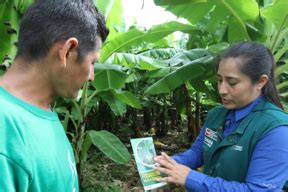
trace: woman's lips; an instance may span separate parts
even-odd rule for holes
[[[230,102],[230,100],[224,99],[222,97],[222,103],[225,104],[229,104]]]

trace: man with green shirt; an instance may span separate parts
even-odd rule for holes
[[[21,20],[18,44],[18,51],[14,61],[6,73],[0,79],[0,191],[6,192],[47,191],[78,191],[78,181],[73,151],[56,113],[50,110],[50,104],[58,97],[74,98],[85,82],[94,78],[94,64],[97,59],[102,42],[106,39],[108,32],[103,17],[89,0],[38,0],[28,9]]]

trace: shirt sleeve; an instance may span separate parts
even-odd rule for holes
[[[204,161],[203,158],[203,142],[204,138],[205,128],[202,128],[200,133],[198,136],[190,149],[180,154],[178,154],[171,157],[175,160],[176,160],[177,163],[184,165],[191,168],[196,168],[202,166]]]
[[[29,183],[29,176],[25,170],[18,164],[14,161],[8,157],[2,154],[0,154],[0,191],[19,192],[26,192],[30,189],[28,189]]]
[[[288,134],[288,126],[281,126],[276,128],[269,132],[259,141],[255,147],[249,167],[245,183],[241,183],[233,181],[227,181],[221,178],[217,177],[215,178],[193,170],[189,173],[186,179],[185,186],[188,191],[199,191],[208,192],[227,191],[231,192],[235,191],[240,192],[257,191],[261,192],[268,191],[276,192],[281,191],[283,186],[288,179]]]

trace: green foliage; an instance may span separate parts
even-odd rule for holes
[[[145,70],[150,71],[165,67],[167,64],[163,61],[159,59],[155,59],[153,58],[140,55],[131,54],[127,53],[115,53],[105,62],[107,63],[111,63],[120,64],[126,67],[133,68],[137,68],[141,70]]]
[[[117,90],[122,88],[123,87],[128,76],[126,73],[122,72],[121,67],[122,66],[110,64],[108,65],[102,65],[96,64],[94,67],[94,73],[95,75],[93,83],[94,86],[98,92],[105,91],[112,89],[116,89]]]
[[[92,131],[94,130],[88,132],[89,135],[93,144],[99,148],[103,153],[114,161],[118,163],[128,163],[130,160],[130,154],[126,148],[119,139],[119,138],[109,132],[104,130],[100,131]]]
[[[192,79],[200,76],[204,74],[206,70],[206,65],[212,62],[212,57],[210,56],[204,56],[204,57],[194,60],[183,66],[178,68],[174,71],[165,76],[150,87],[147,89],[146,93],[155,94],[163,93],[167,93],[172,91],[176,88],[188,81]]]
[[[68,109],[69,105],[65,107],[62,103],[58,108],[56,104],[56,111],[64,115],[63,125],[68,135],[72,138],[71,143],[74,150],[79,178],[80,178],[80,185],[82,185],[82,172],[87,159],[88,152],[92,144],[99,148],[103,153],[113,160],[119,163],[127,163],[130,159],[130,155],[126,148],[116,136],[106,131],[86,131],[86,122],[87,116],[91,108],[91,102],[93,107],[98,101],[94,99],[100,91],[102,95],[106,99],[105,93],[113,95],[111,90],[115,90],[113,86],[111,88],[110,84],[105,84],[109,87],[104,89],[109,91],[97,90],[89,91],[89,85],[90,84],[86,83],[83,88],[81,92],[81,96],[76,100],[72,100],[72,108],[70,113]],[[124,104],[116,100],[117,97],[110,98],[115,100],[107,103],[117,105],[110,108],[114,109],[118,109],[120,104]],[[74,129],[68,131],[67,127],[68,125],[68,121],[72,122]],[[110,76],[106,75],[107,76],[101,76],[103,82],[106,81],[107,82]],[[133,104],[138,104],[136,98],[133,98]],[[112,67],[110,68],[114,69],[116,74],[121,72]],[[129,102],[131,98],[127,97],[125,101]],[[121,86],[117,85],[116,88],[120,90]],[[125,111],[121,111],[117,114],[121,114]],[[124,93],[128,95],[130,94]]]
[[[1,1],[0,4],[0,40],[1,44],[0,55],[0,59],[7,67],[12,61],[16,53],[17,49],[16,44],[17,46],[17,41],[19,29],[20,20],[20,16],[28,7],[33,1],[31,0],[11,0],[7,1]]]
[[[113,91],[113,93],[118,100],[121,101],[126,104],[134,108],[138,109],[142,109],[142,106],[137,97],[134,96],[131,92],[127,91],[121,91],[119,92]]]
[[[286,82],[287,81],[288,63],[288,53],[287,55],[288,47],[288,29],[287,31],[288,23],[288,13],[286,7],[288,2],[284,0],[278,0],[266,6],[261,9],[261,13],[266,20],[267,20],[266,25],[268,30],[267,35],[268,37],[265,43],[272,51],[274,55],[275,61],[277,62],[276,75],[275,75],[279,83],[277,87],[283,100],[284,104],[287,103],[287,96],[288,86]]]
[[[125,24],[123,20],[123,15],[122,0],[94,0],[95,4],[101,13],[103,14],[106,19],[106,25],[109,29],[109,35],[107,39],[108,40],[114,38],[114,37],[117,33],[118,32],[125,31]]]
[[[109,106],[114,113],[115,115],[119,115],[124,114],[127,110],[125,103],[124,103],[118,99],[117,98],[113,93],[114,92],[108,91],[106,92],[102,92],[100,95],[101,99],[107,103],[108,103]]]
[[[288,5],[288,1],[284,0],[275,0],[274,3],[265,7],[261,10],[262,15],[268,20],[272,22],[275,26],[276,27],[276,31],[281,31],[282,28],[286,26],[287,28],[288,22],[288,14],[287,9]]]
[[[258,9],[258,5],[256,1],[250,0],[249,1],[245,0],[221,0],[217,1],[213,0],[202,1],[198,1],[180,0],[176,3],[169,0],[154,0],[155,4],[163,7],[167,10],[175,14],[176,16],[185,18],[192,24],[201,26],[210,33],[214,33],[223,23],[227,25],[228,37],[228,42],[233,42],[241,40],[251,40],[247,28],[247,22],[256,21],[259,19]]]
[[[93,0],[94,4],[95,4],[99,11],[106,19],[106,21],[109,14],[110,14],[111,10],[115,3],[115,0],[105,0],[107,1],[99,0]],[[121,11],[117,12],[120,13],[120,12]]]
[[[107,102],[111,109],[114,113],[116,115],[121,115],[126,112],[126,105],[139,109],[141,109],[141,105],[137,98],[131,93],[127,91],[122,92],[121,89],[124,86],[128,76],[122,69],[121,66],[113,64],[106,64],[104,65],[96,64],[94,68],[95,72],[95,77],[93,83],[94,86],[96,90],[94,94],[99,93],[99,95],[102,99],[103,101]]]
[[[82,170],[87,158],[88,152],[92,145],[96,146],[106,155],[115,161],[121,163],[129,162],[130,156],[125,147],[114,134],[104,131],[87,130],[87,117],[90,111],[101,102],[107,103],[114,115],[121,116],[131,108],[140,109],[144,106],[149,109],[154,110],[158,119],[160,113],[166,115],[168,107],[175,107],[182,116],[188,117],[186,99],[183,94],[182,86],[186,87],[190,94],[193,111],[199,104],[210,106],[217,104],[218,100],[216,82],[214,76],[214,60],[232,43],[245,40],[258,41],[263,43],[271,49],[277,62],[276,77],[279,82],[278,87],[284,102],[288,96],[288,86],[287,82],[288,74],[288,14],[287,10],[288,4],[287,0],[176,0],[154,0],[155,4],[164,8],[179,17],[187,19],[188,24],[173,21],[153,26],[149,29],[140,29],[135,26],[127,26],[123,20],[123,6],[121,0],[93,0],[99,10],[106,18],[110,33],[107,40],[102,47],[99,63],[95,65],[95,77],[93,82],[84,86],[77,99],[72,101],[66,100],[55,105],[56,111],[62,115],[62,122],[64,127],[71,139],[78,165]],[[0,40],[1,44],[0,59],[7,66],[15,56],[16,48],[14,44],[17,40],[20,17],[33,0],[8,0],[0,2]],[[171,35],[178,30],[190,36],[183,36],[181,40],[175,42]],[[4,66],[0,65],[0,75],[6,70]],[[130,133],[136,132],[127,126]],[[137,123],[134,118],[128,120]],[[8,34],[7,30],[16,32]]]
[[[0,55],[0,59],[4,61],[2,62],[7,65],[13,60],[16,53],[17,47],[16,48],[19,30],[20,18],[21,16],[31,4],[34,0],[12,0],[6,1],[8,0],[4,1],[1,1],[0,4],[0,40],[1,44]]]
[[[186,49],[176,48],[155,48],[151,49],[142,53],[140,53],[140,55],[153,58],[158,59],[168,59],[172,57],[178,53],[184,52],[185,50]]]
[[[231,43],[246,40],[250,40],[264,42],[272,51],[277,62],[276,77],[280,82],[278,88],[283,98],[287,97],[287,84],[285,81],[287,78],[287,68],[288,33],[287,29],[288,23],[287,0],[275,0],[277,1],[263,0],[258,1],[250,0],[221,0],[217,1],[211,0],[196,1],[184,0],[175,1],[171,0],[154,0],[155,4],[163,7],[174,14],[178,17],[183,17],[198,28],[208,32],[205,37],[199,33],[196,37],[191,35],[187,45],[190,47],[195,47],[195,45],[202,47],[206,45],[213,45],[222,41]],[[192,81],[193,87],[198,87],[197,91],[204,91],[203,86],[200,90],[200,81],[194,80]],[[167,88],[166,84],[166,92],[178,86],[171,86],[171,89]],[[203,85],[203,80],[208,79],[201,76]]]
[[[128,51],[133,46],[137,46],[141,45],[142,42],[154,43],[172,33],[176,31],[181,31],[185,33],[191,32],[196,29],[192,26],[191,25],[187,25],[177,22],[173,21],[171,22],[165,23],[160,25],[156,25],[146,32],[141,31],[137,29],[132,29],[125,33],[121,33],[111,40],[106,42],[105,43],[101,51],[101,55],[99,61],[101,63],[105,62],[113,53],[122,51],[123,52]]]

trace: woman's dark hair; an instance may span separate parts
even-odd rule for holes
[[[74,37],[78,39],[79,43],[78,48],[78,60],[80,61],[91,51],[95,50],[97,41],[96,40],[98,35],[104,42],[109,32],[105,25],[104,17],[100,14],[94,4],[89,0],[36,0],[34,4],[28,9],[21,20],[18,41],[18,49],[16,57],[21,56],[29,61],[43,58],[48,52],[54,43]]]
[[[222,56],[220,57],[219,61],[226,59],[231,58],[237,59],[236,62],[239,67],[239,70],[250,78],[253,84],[257,83],[262,75],[268,75],[268,81],[266,85],[262,89],[262,94],[265,98],[267,100],[273,103],[279,107],[283,109],[276,87],[274,76],[275,63],[274,60],[273,55],[270,50],[261,44],[254,42],[241,42],[236,44],[235,44],[226,50]],[[218,62],[216,68],[218,71],[219,63],[221,62]]]

